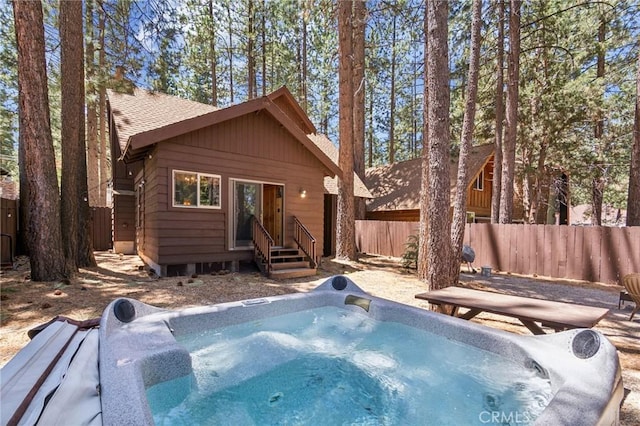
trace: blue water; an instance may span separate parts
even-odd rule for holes
[[[362,314],[333,307],[323,307],[218,329],[179,338],[179,342],[192,354],[193,376],[155,385],[146,391],[156,425],[232,424],[237,425],[294,425],[311,424],[334,425],[377,425],[422,424],[444,425],[531,424],[553,397],[549,380],[539,377],[533,370],[492,353],[398,323],[376,321]]]

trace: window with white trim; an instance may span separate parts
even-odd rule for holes
[[[173,207],[179,207],[202,208],[221,208],[220,196],[221,190],[221,176],[187,171],[173,170]]]
[[[484,170],[483,168],[475,181],[473,185],[473,189],[480,191],[483,191],[484,189]]]

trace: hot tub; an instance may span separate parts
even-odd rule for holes
[[[102,317],[100,328],[100,375],[102,418],[104,425],[185,424],[206,423],[261,424],[357,423],[362,424],[527,424],[574,425],[617,424],[623,392],[619,362],[615,348],[601,333],[586,328],[542,336],[520,336],[368,295],[347,278],[336,275],[311,292],[172,311],[163,310],[130,299],[118,299],[109,305]]]

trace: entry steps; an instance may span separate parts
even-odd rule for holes
[[[304,253],[298,249],[294,248],[271,248],[271,268],[267,268],[270,272],[269,277],[276,279],[284,279],[305,277],[315,275],[317,271],[316,268],[313,268]]]

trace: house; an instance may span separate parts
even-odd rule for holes
[[[136,253],[159,275],[164,276],[204,273],[225,269],[237,270],[242,261],[255,261],[268,276],[291,277],[313,274],[324,248],[324,208],[325,180],[342,176],[336,162],[337,150],[329,140],[317,134],[315,127],[287,89],[283,87],[268,95],[225,108],[218,108],[164,94],[135,89],[123,93],[108,91],[108,108],[113,166],[113,239],[115,252]],[[360,181],[354,195],[371,196]]]
[[[422,158],[410,160],[372,168],[366,170],[365,186],[370,190],[373,197],[367,202],[366,213],[366,218],[372,220],[407,221],[420,221],[419,207],[422,172]],[[469,174],[471,178],[467,190],[467,207],[468,217],[476,221],[489,221],[491,216],[492,183],[494,166],[494,147],[492,143],[472,147],[469,157]],[[458,159],[452,158],[450,166],[450,178],[451,202],[453,203],[456,187]]]

